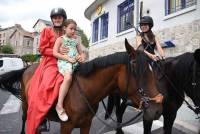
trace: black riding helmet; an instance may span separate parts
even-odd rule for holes
[[[149,24],[150,30],[152,28],[154,24],[153,21],[152,17],[148,16],[143,16],[140,20],[140,24],[139,22],[140,26],[142,24]]]
[[[52,20],[52,17],[56,16],[60,16],[59,15],[63,17],[65,21],[67,18],[67,16],[65,10],[62,8],[55,8],[51,10],[50,17]]]

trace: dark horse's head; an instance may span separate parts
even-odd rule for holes
[[[168,93],[166,98],[170,98],[169,94],[170,95],[174,97],[178,100],[182,100],[183,99],[179,97],[182,96],[184,96],[184,93],[192,99],[195,105],[199,107],[200,105],[200,49],[197,49],[194,53],[190,53],[188,52],[183,54],[176,57],[167,58],[163,63],[163,68],[162,68],[164,72],[169,79],[164,79],[159,82],[159,87],[161,87],[161,92],[164,88]],[[164,85],[162,88],[162,84],[164,83]],[[167,84],[166,86],[165,84],[166,82]]]
[[[129,93],[130,99],[134,100],[136,99],[139,101],[132,101],[135,102],[139,102],[135,105],[139,106],[143,103],[144,105],[142,105],[144,110],[144,118],[147,120],[158,119],[160,116],[162,112],[162,100],[163,98],[158,89],[156,85],[156,80],[153,71],[151,67],[147,61],[146,57],[144,52],[140,50],[134,50],[134,48],[130,46],[130,45],[126,39],[125,42],[126,49],[131,59],[131,76],[132,74],[130,85],[135,85],[131,87],[136,87],[136,89],[143,92],[144,93],[138,92],[136,93],[139,94],[140,98],[136,97],[132,97],[135,96],[135,93],[130,91],[129,89]],[[148,102],[149,106],[145,106],[144,102],[142,101],[145,101],[143,97],[144,94],[151,99]]]
[[[192,63],[194,63],[191,66],[191,70],[190,75],[191,75],[190,77],[192,81],[190,84],[192,86],[188,87],[189,88],[185,90],[186,94],[191,98],[196,106],[200,107],[200,49],[197,49],[193,54],[194,59]]]

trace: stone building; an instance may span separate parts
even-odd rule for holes
[[[39,54],[39,53],[38,49],[39,45],[40,34],[43,29],[48,26],[51,26],[52,25],[51,21],[44,20],[42,19],[38,19],[36,23],[35,23],[33,27],[34,31],[34,36],[33,51],[34,54]]]
[[[14,50],[14,53],[21,56],[22,55],[26,54],[30,54],[33,53],[33,43],[34,37],[32,33],[24,30],[21,26],[22,25],[17,24],[16,25],[11,27],[5,28],[0,30],[0,45],[2,46],[7,44],[11,45]]]
[[[156,36],[158,36],[166,54],[166,56],[175,56],[185,52],[192,51],[200,47],[200,0],[119,0],[115,1],[111,0],[95,0],[85,11],[85,15],[91,22],[91,30],[92,32],[89,51],[90,59],[100,56],[119,51],[124,51],[124,39],[127,38],[132,45],[135,46],[135,40],[136,32],[134,27],[138,27],[140,16],[149,15],[154,19],[154,26],[152,30],[155,32]]]

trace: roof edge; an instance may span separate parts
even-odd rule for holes
[[[85,10],[84,14],[85,16],[88,20],[91,20],[91,16],[94,11],[95,11],[98,6],[106,2],[107,1],[109,0],[96,0]]]

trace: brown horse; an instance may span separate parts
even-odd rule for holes
[[[121,95],[127,95],[132,102],[136,108],[140,107],[142,103],[141,99],[142,95],[137,91],[140,89],[144,89],[144,93],[153,100],[159,95],[159,91],[156,86],[154,75],[142,51],[136,50],[132,47],[130,45],[126,39],[125,42],[126,52],[122,52],[109,55],[104,57],[98,58],[83,64],[78,67],[74,74],[73,82],[69,91],[64,101],[64,107],[66,111],[69,116],[69,120],[66,122],[61,122],[61,134],[70,134],[74,128],[80,128],[80,134],[89,134],[92,119],[94,115],[91,111],[90,107],[96,112],[98,108],[98,103],[115,89],[117,86]],[[24,121],[22,134],[23,133],[25,124],[26,113],[27,109],[27,94],[30,80],[33,75],[37,65],[33,65],[28,68],[24,70],[20,70],[11,72],[4,75],[0,77],[0,83],[3,88],[10,87],[11,90],[11,84],[17,80],[21,80],[21,86],[22,90],[21,95],[23,102],[23,110],[24,114],[23,121]],[[162,110],[162,104],[153,101],[149,101],[149,105],[146,109],[145,115],[150,117],[155,116],[160,117]],[[50,120],[59,121],[53,106],[47,116]]]

